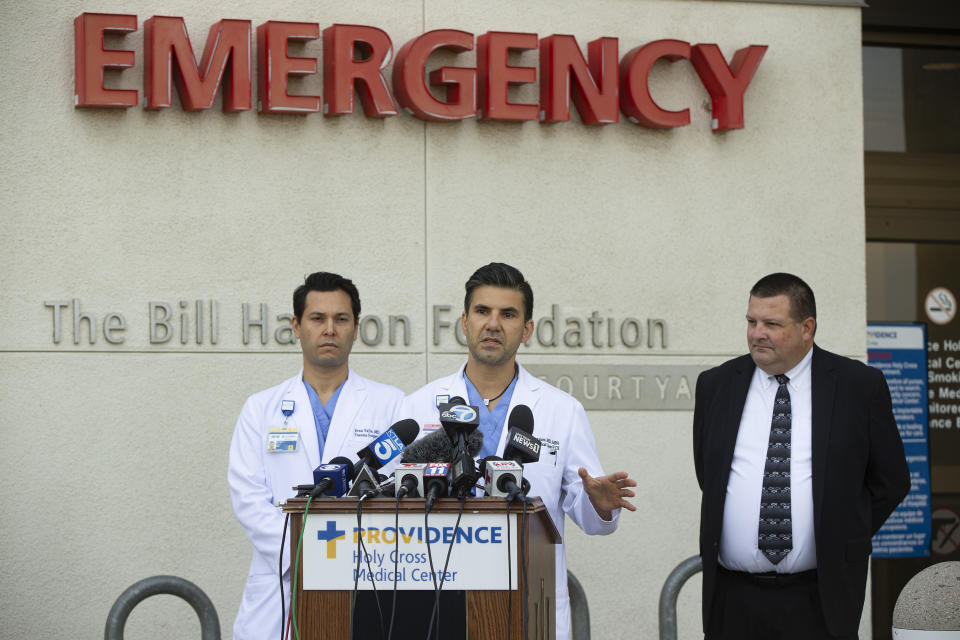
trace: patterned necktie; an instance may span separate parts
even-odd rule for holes
[[[792,550],[792,532],[790,486],[791,408],[791,402],[787,384],[789,380],[786,375],[776,375],[778,386],[774,406],[762,487],[758,533],[758,547],[775,566]]]

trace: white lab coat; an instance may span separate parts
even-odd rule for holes
[[[565,513],[588,534],[609,534],[616,530],[620,509],[615,510],[610,521],[601,520],[583,488],[577,469],[582,466],[594,477],[605,475],[599,462],[595,442],[584,410],[580,402],[568,394],[533,376],[521,366],[507,415],[519,404],[528,405],[534,416],[533,434],[543,442],[539,462],[525,465],[523,475],[531,484],[530,496],[540,496],[562,537],[564,530]],[[425,425],[439,425],[438,396],[469,398],[463,377],[464,365],[454,374],[434,381],[403,399],[397,408],[394,419],[413,418],[421,425],[421,436],[431,432]],[[556,548],[556,640],[567,640],[569,633],[569,602],[564,548],[560,543]],[[502,456],[508,432],[505,424],[496,453]]]
[[[283,553],[285,613],[281,621],[281,600],[278,585],[278,565],[284,516],[278,507],[279,503],[294,495],[293,485],[313,483],[313,470],[320,464],[340,455],[356,460],[356,453],[390,426],[395,407],[404,394],[399,389],[363,378],[351,369],[340,393],[325,443],[324,450],[320,455],[312,407],[300,374],[274,387],[250,396],[245,403],[236,424],[229,455],[228,480],[233,507],[237,517],[253,547],[252,559],[242,600],[234,627],[234,640],[268,640],[279,638],[290,605],[289,527]],[[286,425],[298,428],[296,452],[267,453],[267,437],[270,429],[283,426],[284,418],[280,407],[283,400],[293,400],[296,405]]]

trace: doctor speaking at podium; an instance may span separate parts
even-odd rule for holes
[[[289,555],[284,553],[283,591],[285,607],[282,612],[278,572],[284,517],[277,505],[295,494],[290,487],[313,482],[313,470],[322,463],[341,455],[356,461],[356,453],[389,426],[397,403],[404,395],[399,389],[363,378],[349,368],[348,358],[359,331],[360,297],[353,282],[334,273],[318,272],[308,276],[293,294],[294,317],[291,325],[302,347],[303,367],[300,373],[278,385],[248,397],[236,424],[229,455],[228,478],[233,509],[253,547],[251,565],[234,627],[234,640],[261,640],[280,637],[290,603]]]
[[[461,321],[469,352],[467,362],[454,374],[431,382],[404,399],[397,408],[395,418],[413,418],[421,425],[421,434],[428,434],[440,425],[438,406],[459,395],[478,408],[483,444],[479,457],[503,454],[507,432],[504,425],[514,406],[527,405],[534,415],[533,435],[543,441],[539,461],[525,465],[523,476],[532,485],[528,495],[541,498],[562,536],[566,514],[588,534],[610,534],[616,529],[621,507],[636,510],[626,498],[635,496],[630,488],[637,484],[623,472],[604,475],[586,414],[580,402],[566,393],[533,376],[516,362],[517,349],[533,334],[533,291],[517,268],[501,263],[492,263],[478,269],[466,283],[465,305]],[[556,639],[565,640],[569,637],[569,606],[564,548],[561,543],[556,550]]]

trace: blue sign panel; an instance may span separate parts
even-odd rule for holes
[[[911,478],[911,491],[873,538],[873,557],[888,558],[929,556],[931,530],[928,443],[928,401],[926,347],[926,329],[924,324],[879,324],[869,323],[868,328],[868,363],[883,372],[890,390],[894,415],[904,445]]]

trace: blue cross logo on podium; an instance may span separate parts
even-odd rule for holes
[[[328,559],[336,559],[336,541],[345,537],[345,531],[337,529],[335,521],[328,520],[326,524],[326,529],[321,529],[317,531],[317,539],[321,541],[327,541],[326,554]]]

